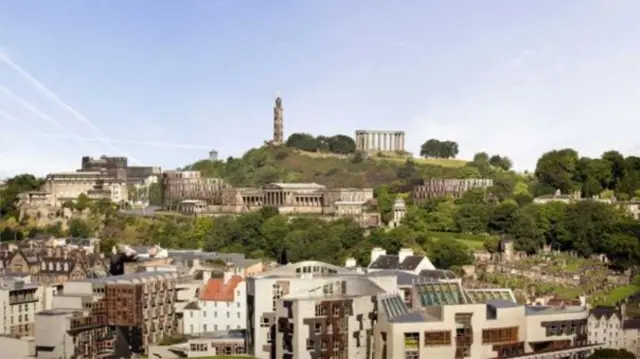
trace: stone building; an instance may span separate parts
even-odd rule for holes
[[[106,172],[102,171],[97,172],[82,171],[78,172],[66,172],[54,173],[47,175],[45,184],[43,190],[50,195],[49,205],[55,207],[60,207],[64,202],[75,200],[80,194],[84,194],[93,199],[108,199],[116,203],[123,202],[128,200],[128,192],[127,185],[125,180],[109,176]]]
[[[160,183],[161,193],[161,200],[164,207],[169,208],[173,208],[181,202],[185,200],[200,200],[205,201],[210,204],[221,201],[222,189],[227,188],[222,179],[204,177],[200,171],[164,171],[162,175]]]
[[[398,151],[403,152],[405,151],[405,131],[380,131],[358,130],[357,129],[355,137],[356,149],[358,151],[373,152],[394,152]]]
[[[274,113],[273,124],[273,133],[272,144],[276,145],[280,145],[284,144],[284,123],[282,101],[281,97],[278,96],[275,101]]]
[[[430,179],[424,180],[423,184],[415,186],[412,192],[412,198],[415,203],[434,198],[448,197],[457,198],[461,197],[466,192],[472,189],[477,188],[487,189],[493,185],[493,179]]]
[[[103,155],[98,158],[87,156],[82,157],[80,172],[106,172],[107,176],[120,180],[132,185],[148,182],[150,177],[154,177],[156,178],[160,175],[161,171],[160,167],[154,166],[129,166],[127,157],[116,157]]]

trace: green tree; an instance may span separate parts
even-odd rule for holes
[[[74,218],[69,221],[68,227],[69,226],[68,230],[71,237],[82,238],[88,238],[92,237],[92,232],[91,227],[86,221],[76,218]]]
[[[74,208],[78,211],[83,211],[89,207],[91,203],[91,201],[87,196],[86,194],[82,193],[76,198],[76,199],[74,203]]]
[[[459,266],[471,264],[473,263],[473,255],[468,247],[460,242],[456,241],[448,241],[440,240],[434,242],[431,251],[430,259],[437,268],[448,269],[454,266]]]
[[[635,359],[636,357],[634,354],[624,349],[619,349],[602,348],[598,349],[595,349],[591,355],[586,358],[588,359]]]
[[[313,135],[305,133],[294,133],[289,136],[286,142],[286,146],[309,152],[316,152],[320,150],[322,143],[316,138]]]
[[[557,189],[564,193],[570,193],[578,188],[574,180],[576,173],[576,168],[578,161],[578,155],[576,151],[572,149],[563,149],[561,150],[556,150],[545,153],[541,156],[536,165],[535,174],[539,182],[539,189],[537,194],[552,193]]]
[[[513,164],[511,160],[508,157],[504,156],[497,155],[493,155],[488,161],[490,165],[494,166],[495,167],[500,168],[506,171],[510,170]]]
[[[457,143],[453,141],[442,141],[435,139],[429,139],[422,144],[420,154],[421,156],[426,158],[430,157],[435,158],[455,158],[459,152],[459,148]]]
[[[333,153],[340,154],[348,154],[355,153],[356,149],[356,145],[354,140],[350,137],[345,135],[336,135],[328,138],[327,142],[328,146],[328,150]]]
[[[44,181],[30,174],[21,174],[7,180],[4,188],[0,190],[0,218],[11,217],[18,218],[19,212],[16,206],[19,194],[25,192],[39,190],[42,185],[43,185]]]

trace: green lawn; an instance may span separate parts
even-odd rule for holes
[[[605,297],[599,304],[604,305],[611,306],[623,299],[640,291],[640,285],[632,284],[628,284],[630,285],[621,286],[617,288],[608,293]]]
[[[469,234],[456,233],[440,232],[428,232],[428,236],[434,240],[454,240],[464,244],[471,249],[475,251],[484,249],[484,241],[488,236]]]

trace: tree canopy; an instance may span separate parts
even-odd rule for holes
[[[420,156],[424,157],[437,158],[454,158],[458,155],[459,151],[457,142],[446,140],[447,141],[442,141],[435,139],[429,139],[422,144],[420,151]]]
[[[292,148],[308,152],[326,152],[343,155],[351,154],[356,151],[355,141],[349,136],[340,134],[329,137],[323,136],[315,136],[305,133],[292,133],[286,141],[286,146]]]

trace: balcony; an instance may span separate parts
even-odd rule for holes
[[[29,303],[37,302],[39,301],[39,297],[28,295],[22,295],[18,296],[10,296],[9,301],[10,305],[24,304]]]

